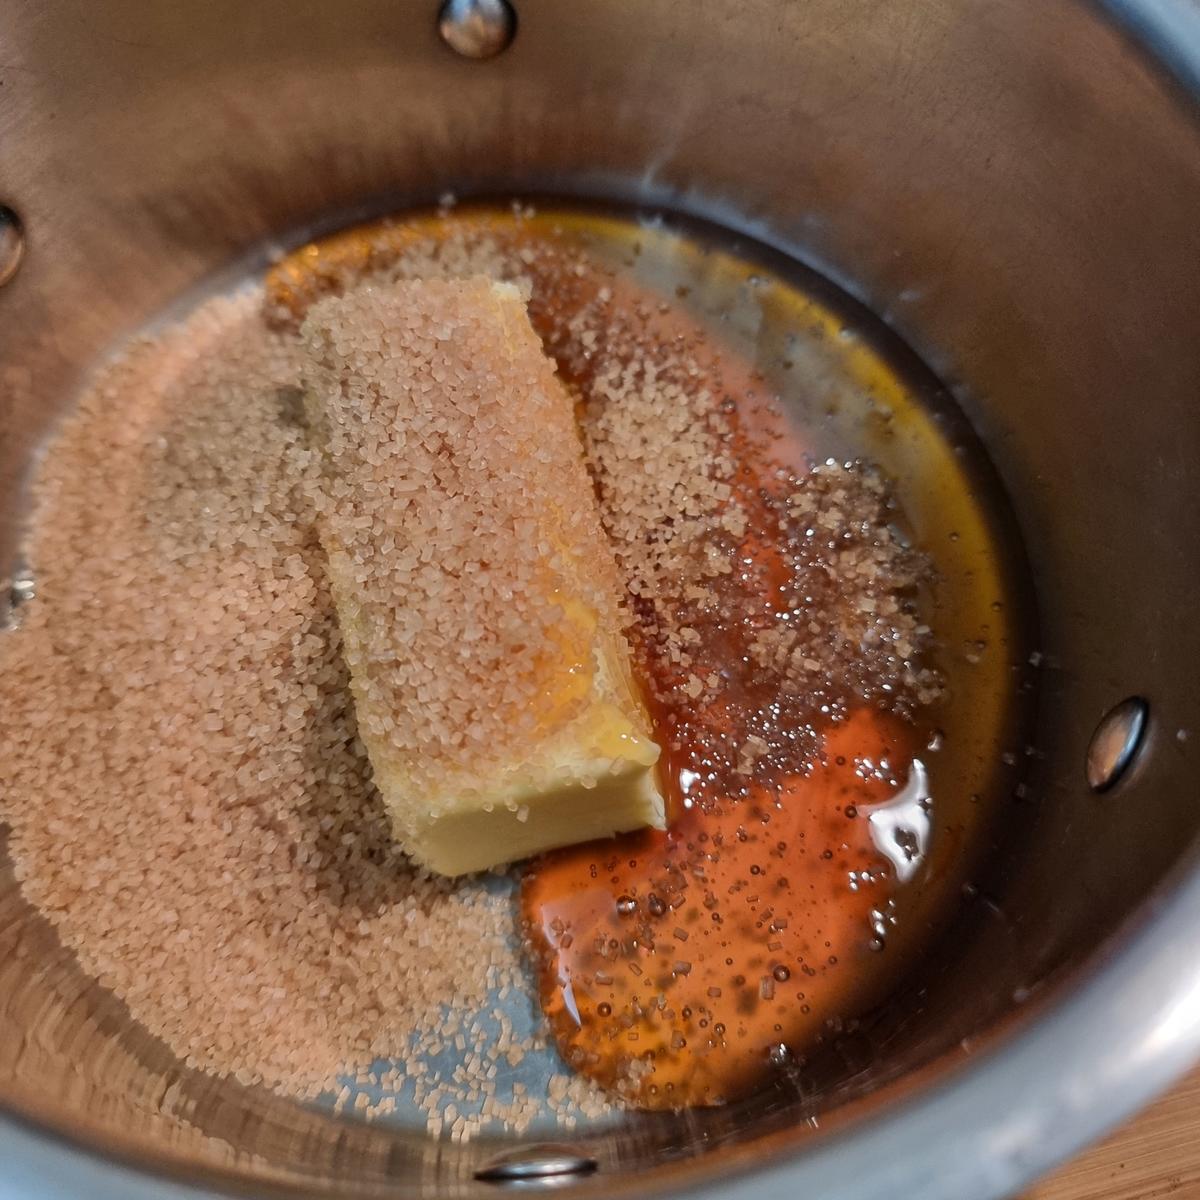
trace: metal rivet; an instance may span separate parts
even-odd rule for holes
[[[7,285],[15,275],[20,265],[24,251],[25,238],[22,224],[16,213],[9,207],[0,204],[0,286]]]
[[[443,41],[455,52],[465,57],[480,60],[491,58],[505,50],[512,41],[516,30],[516,15],[508,0],[444,0],[438,17],[438,28]]]
[[[1095,792],[1104,792],[1114,786],[1132,763],[1144,738],[1148,722],[1149,704],[1141,697],[1130,697],[1113,708],[1101,719],[1091,740],[1087,754],[1086,769],[1087,782]]]
[[[475,1172],[475,1177],[479,1180],[498,1184],[551,1185],[556,1181],[589,1174],[597,1169],[596,1159],[578,1153],[568,1147],[543,1144],[529,1146],[497,1156]]]

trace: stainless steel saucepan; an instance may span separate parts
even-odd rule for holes
[[[676,1115],[644,1114],[601,1134],[583,1129],[551,1150],[492,1137],[462,1147],[329,1114],[183,1070],[80,971],[0,873],[0,1197],[131,1199],[235,1194],[326,1197],[487,1196],[514,1182],[605,1196],[979,1200],[1006,1195],[1125,1116],[1182,1071],[1200,1050],[1200,197],[1200,12],[1192,0],[513,0],[516,14],[498,0],[453,0],[441,15],[432,0],[49,0],[0,12],[0,345],[0,575],[14,554],[29,459],[91,364],[122,337],[238,263],[314,230],[454,193],[606,197],[697,214],[747,233],[824,271],[880,315],[940,374],[984,442],[1010,496],[1036,581],[1043,664],[1030,793],[1006,807],[1002,844],[893,1029],[822,1094]],[[1125,753],[1130,769],[1106,792],[1090,785],[1100,783]]]

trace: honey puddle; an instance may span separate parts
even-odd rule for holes
[[[707,229],[571,208],[470,208],[354,230],[293,255],[267,281],[281,314],[299,314],[313,293],[382,267],[417,243],[471,242],[471,254],[440,260],[449,273],[482,261],[485,270],[530,281],[530,317],[578,399],[585,439],[604,415],[597,375],[605,353],[582,315],[603,307],[611,340],[655,348],[686,347],[693,366],[687,386],[722,396],[726,448],[737,468],[733,492],[753,519],[718,548],[733,565],[691,624],[700,632],[683,671],[648,624],[632,629],[633,648],[660,745],[671,827],[555,852],[526,867],[520,904],[544,1012],[563,1057],[571,1066],[642,1108],[716,1103],[743,1095],[780,1068],[795,1069],[824,1037],[879,1003],[912,967],[949,912],[1013,784],[1011,762],[1020,743],[1020,668],[1028,656],[1019,556],[994,512],[1003,508],[975,440],[913,357],[829,285],[762,250]],[[846,679],[800,690],[758,652],[764,632],[847,601],[827,576],[844,538],[868,555],[883,538],[906,612],[918,614],[925,651],[896,634],[911,685],[904,696],[849,654]],[[843,465],[860,458],[879,467],[851,471]]]
[[[759,1081],[768,1065],[786,1066],[794,1047],[806,1047],[827,1021],[862,1000],[862,953],[883,950],[896,890],[872,834],[871,811],[896,795],[893,770],[906,774],[912,760],[913,732],[902,723],[861,709],[826,733],[827,766],[734,802],[692,787],[667,833],[651,831],[546,857],[526,878],[522,901],[542,942],[541,1000],[570,1065],[648,1107],[714,1103],[737,1095]]]

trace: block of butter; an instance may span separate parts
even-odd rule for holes
[[[301,330],[307,353],[305,404],[313,451],[319,528],[362,740],[397,837],[410,856],[437,873],[457,875],[514,861],[550,848],[664,822],[664,807],[654,768],[659,753],[630,672],[616,569],[585,464],[571,397],[553,371],[514,286],[477,278],[368,284],[313,305]]]

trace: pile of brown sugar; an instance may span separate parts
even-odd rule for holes
[[[663,330],[575,249],[537,249],[489,231],[418,236],[394,226],[361,259],[293,274],[203,305],[184,323],[133,343],[95,377],[44,458],[36,483],[36,512],[26,552],[39,586],[18,630],[0,637],[0,813],[12,826],[11,850],[24,891],[89,971],[124,1000],[133,1015],[191,1065],[304,1097],[345,1085],[339,1103],[364,1107],[345,1077],[390,1088],[410,1078],[432,1129],[462,1139],[491,1121],[522,1128],[547,1108],[568,1122],[605,1111],[606,1100],[563,1070],[541,1097],[497,1086],[505,1067],[544,1042],[495,1032],[496,995],[528,986],[509,899],[481,880],[448,882],[416,870],[393,844],[358,733],[315,529],[317,485],[297,387],[304,371],[296,318],[321,291],[344,290],[362,278],[492,276],[517,280],[530,296],[530,315],[578,399],[606,527],[617,549],[630,620],[683,669],[684,695],[707,685],[687,662],[699,613],[713,614],[710,583],[731,571],[729,549],[754,515],[736,489],[736,439],[705,346]],[[933,685],[911,673],[925,633],[898,600],[882,638],[867,642],[861,676],[882,695]],[[871,585],[881,594],[908,587],[910,572],[885,554]],[[427,1060],[449,1044],[460,1056],[453,1072],[432,1073]],[[796,654],[767,640],[760,654]]]
[[[263,326],[257,292],[207,303],[182,325],[131,346],[95,379],[47,455],[37,482],[37,516],[27,550],[40,592],[17,630],[0,639],[4,718],[0,742],[0,789],[23,893],[50,919],[86,969],[123,998],[133,1015],[193,1066],[311,1096],[380,1058],[407,1064],[433,1126],[460,1136],[491,1120],[522,1126],[540,1106],[496,1086],[535,1042],[512,1037],[490,1014],[497,993],[524,984],[509,902],[480,880],[453,884],[415,869],[394,845],[358,736],[314,522],[317,487],[297,403],[299,343]],[[438,1078],[425,1061],[440,1050],[448,1012],[456,1014],[463,1069],[457,1078]],[[564,1076],[558,1086],[563,1118],[600,1110],[602,1102]]]
[[[708,739],[708,767],[762,778],[810,770],[821,754],[820,729],[865,701],[905,715],[941,696],[940,678],[922,663],[932,632],[920,619],[914,596],[929,567],[893,527],[899,514],[882,478],[865,463],[826,461],[804,468],[774,460],[770,432],[750,428],[735,396],[745,396],[755,381],[737,377],[696,331],[681,337],[667,314],[644,307],[622,310],[605,286],[571,318],[559,353],[568,373],[583,379],[581,424],[605,524],[623,572],[643,681],[676,743]],[[694,715],[732,694],[736,697],[717,741]],[[755,694],[761,680],[770,681],[768,693]]]

